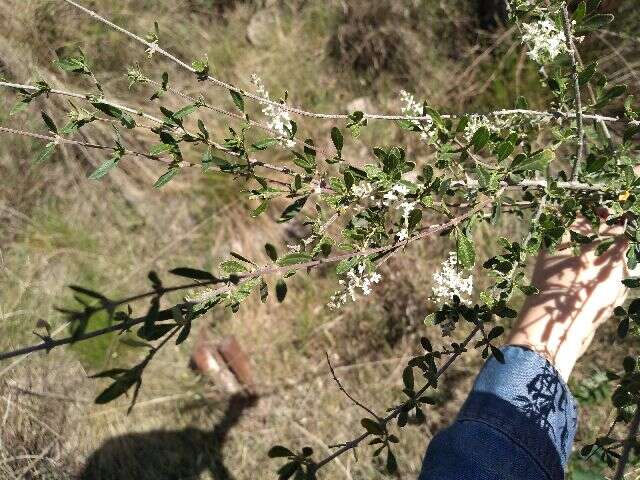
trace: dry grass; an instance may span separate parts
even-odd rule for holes
[[[90,402],[102,384],[85,377],[101,368],[125,363],[139,354],[111,337],[55,352],[0,364],[0,477],[5,478],[78,478],[105,479],[214,478],[272,478],[274,466],[265,455],[272,444],[310,445],[322,456],[330,444],[351,438],[362,415],[333,385],[323,358],[327,350],[344,385],[380,413],[399,398],[399,373],[425,329],[421,322],[429,306],[430,274],[450,247],[435,239],[393,260],[384,270],[385,283],[371,299],[336,314],[323,308],[335,284],[330,273],[294,279],[286,303],[261,305],[254,299],[236,315],[221,311],[204,319],[213,337],[233,333],[249,353],[261,396],[254,405],[230,398],[186,369],[192,340],[179,347],[171,346],[149,367],[138,406],[127,417],[125,401],[101,407]],[[64,285],[77,282],[115,296],[143,288],[150,268],[162,272],[181,264],[212,269],[231,249],[262,260],[265,241],[283,246],[300,228],[274,228],[270,219],[250,220],[236,185],[217,175],[185,174],[158,193],[149,186],[160,173],[158,166],[129,161],[102,183],[88,182],[85,175],[103,159],[94,152],[64,146],[49,164],[38,168],[29,165],[38,143],[4,136],[0,145],[0,348],[9,349],[33,340],[30,334],[38,318],[49,318],[55,328],[63,328],[53,310],[72,301]],[[536,89],[535,71],[525,65],[512,72],[521,57],[515,38],[503,29],[476,34],[474,12],[462,2],[454,9],[429,1],[409,1],[403,9],[393,2],[393,22],[382,20],[382,29],[391,35],[369,45],[359,37],[370,21],[362,1],[343,9],[343,2],[307,2],[291,0],[258,2],[112,0],[88,3],[136,32],[147,32],[157,18],[164,46],[188,60],[208,54],[217,74],[248,88],[248,73],[259,72],[275,95],[288,88],[293,102],[321,110],[337,109],[346,101],[362,97],[372,109],[397,110],[397,90],[407,86],[449,110],[509,105],[519,92]],[[54,84],[84,89],[89,86],[50,67],[56,46],[78,42],[92,60],[110,95],[135,106],[148,92],[127,92],[124,69],[142,59],[142,51],[118,34],[108,31],[60,2],[49,0],[6,0],[0,7],[0,75],[23,83],[39,74]],[[415,478],[428,438],[452,419],[480,363],[476,355],[467,355],[448,374],[439,396],[440,404],[429,412],[427,425],[407,428],[397,451],[402,478]],[[349,455],[327,468],[323,478],[383,479],[382,466],[363,449],[358,460]],[[5,116],[15,97],[7,92],[0,93],[0,123],[40,131],[37,108],[55,113],[63,102],[58,98],[40,99],[30,112],[11,119]],[[227,93],[198,85],[158,59],[158,71],[168,70],[174,87],[205,95],[212,103],[230,105]],[[401,132],[387,124],[375,124],[347,152],[352,156],[367,155],[366,144],[401,141]],[[597,349],[580,375],[589,374],[590,364],[603,369],[610,357],[609,348]],[[328,142],[330,124],[319,126],[302,122],[301,128]],[[603,406],[587,424],[588,439],[607,411]],[[247,25],[260,25],[260,18],[270,18],[269,26],[247,39]],[[109,130],[91,130],[89,141],[109,142]],[[488,234],[479,240],[483,257],[494,249]],[[135,148],[148,148],[150,137],[127,138]],[[402,41],[411,40],[398,51],[392,22],[398,23]],[[428,157],[416,143],[409,152],[420,160]],[[222,129],[225,120],[210,115],[205,121]],[[517,233],[519,226],[505,223],[503,231]],[[517,81],[518,92],[504,90],[510,81]],[[605,344],[611,332],[603,332],[599,345]]]

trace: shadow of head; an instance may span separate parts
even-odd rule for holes
[[[158,479],[196,479],[207,470],[215,480],[234,479],[233,475],[225,466],[223,452],[224,446],[230,431],[239,421],[246,410],[252,408],[257,402],[257,396],[237,394],[231,397],[223,414],[211,430],[190,427],[180,430],[155,430],[142,433],[126,434],[109,439],[89,457],[79,477],[83,480]]]

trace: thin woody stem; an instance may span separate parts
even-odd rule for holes
[[[349,441],[344,444],[330,455],[321,460],[314,467],[315,472],[341,455],[357,447],[360,443],[371,435],[367,430],[359,436]],[[460,345],[460,348],[453,352],[442,366],[438,370],[434,376],[436,380],[450,367],[466,348],[471,341],[477,334],[482,327],[476,326]],[[385,417],[379,420],[381,426],[386,426],[390,421],[394,419],[413,401],[409,400],[397,406]],[[417,398],[427,391],[426,390],[432,386],[431,381],[428,381],[415,395]]]
[[[263,105],[271,105],[288,112],[302,116],[319,119],[346,120],[350,116],[345,113],[331,113],[315,112],[287,105],[249,92],[217,78],[207,75],[205,79],[216,85],[238,93]],[[147,41],[141,37],[112,22],[90,9],[72,0],[63,0],[111,28],[130,37],[155,52],[163,56],[195,75],[198,74],[194,68],[158,45]],[[549,118],[558,117],[573,118],[576,114],[560,112],[544,112],[521,109],[514,109],[510,110],[499,110],[483,115],[504,116],[523,114]],[[413,116],[375,113],[364,113],[364,118],[375,120],[388,120],[392,121],[403,120],[423,121],[432,119],[430,115],[420,116]],[[595,115],[584,116],[593,119],[614,122],[625,121],[616,117],[607,117]],[[464,114],[455,115],[445,114],[442,118],[455,118],[463,116]]]
[[[416,241],[446,230],[458,224],[491,204],[491,200],[487,200],[465,213],[445,223],[432,226],[404,241],[381,247],[365,249],[361,251],[342,254],[323,259],[314,260],[287,266],[271,265],[265,266],[237,276],[240,281],[246,281],[264,275],[315,268],[319,266],[357,257],[363,257],[378,253],[392,251]],[[39,344],[8,352],[0,353],[0,360],[6,359],[28,354],[36,351],[49,350],[58,346],[84,340],[115,331],[124,331],[145,321],[143,317],[126,322],[123,322],[106,327],[102,329],[80,335],[76,337],[72,336],[56,340],[48,339]],[[145,298],[171,292],[210,285],[223,282],[230,279],[215,279],[206,281],[156,290],[139,294],[110,303],[111,308]],[[234,284],[229,284],[207,293],[208,296],[213,297],[225,293],[234,288]],[[185,304],[192,304],[196,302],[185,302]]]
[[[68,139],[58,136],[45,135],[27,131],[9,128],[0,126],[0,133],[5,133],[19,135],[49,141],[81,146],[89,148],[115,151],[115,147],[104,145]],[[602,184],[591,184],[574,181],[568,182],[555,182],[558,187],[564,189],[578,191],[605,192],[609,190],[609,186]],[[501,182],[500,187],[506,190],[520,190],[530,188],[545,189],[549,183],[545,180],[523,180],[512,185],[506,182]],[[167,164],[173,164],[182,167],[193,167],[202,166],[201,164],[184,161],[176,162],[159,156],[151,155],[136,151],[125,149],[125,154],[142,157]],[[453,181],[450,187],[471,190],[479,189],[479,184],[476,180],[471,179],[464,181]],[[257,160],[251,160],[253,166],[257,166],[287,174],[289,174],[287,167],[281,167],[273,165]],[[285,185],[289,184],[273,179],[268,180]]]
[[[623,450],[621,456],[618,461],[615,475],[612,480],[623,480],[626,467],[628,463],[631,451],[633,446],[636,442],[636,436],[640,427],[640,403],[636,407],[636,411],[630,424],[627,437],[623,445]]]
[[[575,44],[571,28],[571,22],[566,2],[562,3],[562,20],[566,43],[569,54],[572,70],[572,75],[574,91],[576,117],[578,141],[576,157],[573,163],[570,177],[572,181],[576,181],[578,177],[584,153],[584,130],[583,121],[582,102],[580,88],[578,66]]]
[[[110,105],[132,114],[140,116],[160,125],[164,125],[165,121],[139,110],[134,109],[106,99],[100,99],[100,103]],[[287,167],[282,167],[274,165],[255,159],[251,159],[252,166],[259,166],[282,173],[289,175],[294,175],[297,173]],[[87,94],[54,89],[43,92],[45,93],[56,94],[91,101],[91,94]],[[0,81],[0,85],[11,88],[35,91],[41,90],[35,86]],[[206,140],[207,144],[229,155],[239,157],[239,154],[212,140]],[[73,143],[87,147],[92,148],[113,149],[113,147],[103,146],[70,140],[62,139],[65,143]],[[128,150],[127,153],[133,155],[142,156],[156,160],[161,157],[141,153]],[[179,166],[200,166],[200,164],[185,162],[178,162]],[[37,134],[31,134],[32,138],[51,139],[53,138],[44,136],[36,137]],[[10,130],[14,133],[18,133],[18,130],[4,129],[8,134]],[[24,135],[28,135],[28,132],[20,131]],[[175,163],[167,161],[166,163]]]
[[[327,352],[325,352],[326,359],[332,376],[339,389],[346,395],[349,400],[375,418],[375,419],[380,420],[380,417],[371,409],[353,397],[343,386],[340,381],[337,377],[333,367],[330,361],[329,356]]]

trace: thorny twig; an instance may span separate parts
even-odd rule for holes
[[[323,265],[357,257],[363,257],[379,253],[391,251],[419,240],[451,228],[482,210],[492,203],[490,199],[481,203],[474,208],[445,223],[433,225],[414,235],[406,240],[385,246],[366,249],[355,252],[341,254],[286,266],[268,265],[243,274],[238,274],[236,278],[238,283],[265,275],[316,268]],[[144,322],[145,318],[141,317],[114,324],[95,331],[58,339],[48,338],[38,344],[7,352],[0,353],[0,360],[16,357],[43,350],[49,351],[53,348],[117,331],[125,331]],[[171,292],[206,286],[219,283],[228,283],[224,286],[207,292],[207,297],[212,298],[229,291],[236,286],[230,279],[216,279],[201,282],[162,288],[139,294],[120,300],[107,302],[110,309],[114,309],[119,306],[142,299]],[[194,302],[185,302],[184,305],[194,304]],[[100,309],[105,309],[105,305]]]
[[[633,418],[629,427],[628,435],[623,445],[623,450],[618,462],[616,472],[613,480],[623,480],[624,476],[624,472],[629,459],[632,448],[636,442],[636,437],[640,424],[640,404],[638,404]]]
[[[254,94],[207,74],[206,79],[216,85],[238,93],[261,104],[274,106],[280,109],[297,115],[320,119],[343,120],[349,119],[349,114],[314,112],[291,106]],[[150,43],[141,37],[110,21],[96,12],[72,0],[63,0],[113,29],[126,35],[172,61],[193,74],[197,73],[194,68],[162,48],[156,43]],[[500,110],[488,113],[488,115],[499,116],[519,114],[525,114],[550,118],[559,117],[572,118],[578,114],[558,112],[543,112],[520,109]],[[431,120],[432,116],[413,116],[373,113],[364,113],[364,118],[375,120],[410,120],[417,121]],[[607,117],[596,115],[589,115],[588,118],[598,119],[615,122],[622,120],[615,117]],[[459,117],[463,115],[441,115],[445,118]]]
[[[573,80],[577,129],[578,141],[576,157],[573,163],[570,177],[572,181],[576,181],[578,177],[584,153],[584,134],[582,104],[579,79],[578,66],[576,56],[576,48],[571,28],[571,22],[566,2],[562,3],[562,20],[567,48],[568,49],[572,70],[572,76]]]
[[[380,420],[380,418],[374,411],[357,400],[345,389],[336,375],[327,352],[325,352],[326,360],[333,378],[337,385],[340,390],[357,406],[364,410],[369,414],[378,420]]]

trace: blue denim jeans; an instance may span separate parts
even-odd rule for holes
[[[453,424],[435,436],[427,449],[419,480],[555,480],[564,478],[564,468],[571,451],[577,425],[577,412],[576,403],[565,383],[551,364],[535,352],[518,346],[506,346],[501,349],[506,360],[503,365],[490,356],[479,374],[467,399]]]

